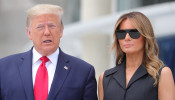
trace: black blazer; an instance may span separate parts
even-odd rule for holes
[[[158,100],[158,86],[155,86],[153,85],[155,81],[154,80],[148,73],[146,69],[145,69],[143,65],[140,66],[136,71],[130,80],[127,87],[126,86],[126,82],[125,65],[126,65],[124,61],[123,63],[111,69],[105,71],[103,79],[104,96],[104,100]]]
[[[71,56],[64,53],[63,53],[60,48],[60,51],[55,72],[55,73],[51,87],[47,100],[97,100],[97,86],[95,76],[95,71],[93,67],[89,64],[77,58]],[[32,50],[29,51],[24,53],[14,55],[1,59],[0,60],[0,100],[34,100],[33,88],[32,77]],[[65,69],[64,66],[67,66],[68,69]]]

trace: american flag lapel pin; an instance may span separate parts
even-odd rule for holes
[[[68,67],[66,66],[63,67],[65,68],[63,69],[68,70]]]

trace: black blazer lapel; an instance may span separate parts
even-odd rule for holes
[[[23,84],[26,95],[28,99],[29,100],[34,100],[33,88],[32,73],[32,49],[29,51],[23,55],[22,54],[21,60],[18,64],[19,66],[19,70],[20,74]]]
[[[60,51],[57,64],[55,73],[53,81],[51,87],[48,97],[48,99],[46,100],[54,100],[54,98],[59,94],[59,90],[60,91],[63,84],[67,77],[67,76],[71,69],[71,65],[69,65],[69,61],[65,59],[65,55],[61,50],[60,48]]]
[[[132,84],[143,76],[147,74],[148,74],[147,71],[143,65],[140,65],[140,66],[136,71],[130,80],[127,87],[128,89],[131,85]]]
[[[126,77],[125,72],[125,62],[121,63],[123,64],[116,66],[118,67],[118,71],[113,75],[114,78],[120,86],[124,89],[126,89],[126,79],[125,75]]]

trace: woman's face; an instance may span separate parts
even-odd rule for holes
[[[140,35],[140,37],[136,39],[131,38],[131,36],[127,33],[124,39],[118,39],[120,47],[121,47],[122,51],[126,53],[127,54],[139,54],[140,52],[143,53],[144,49],[144,39],[142,35]],[[122,22],[121,23],[119,29],[120,30],[121,30],[136,29],[132,24],[129,19],[126,19]],[[135,34],[134,32],[132,33],[132,32],[129,34]],[[125,33],[120,33],[123,34]]]

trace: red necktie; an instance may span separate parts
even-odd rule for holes
[[[48,92],[48,74],[47,69],[45,65],[46,62],[50,60],[45,56],[41,57],[40,59],[42,62],[37,71],[35,79],[34,90],[34,94],[35,100],[47,100]]]

